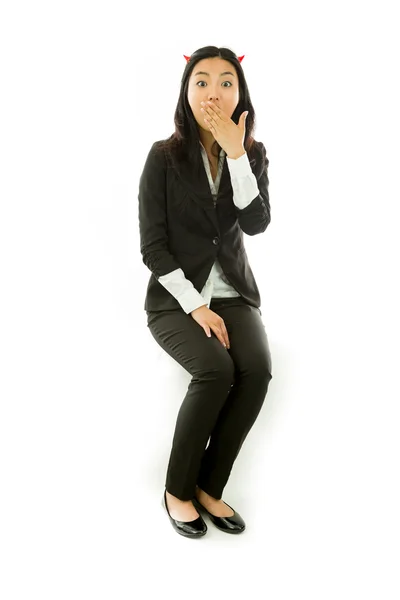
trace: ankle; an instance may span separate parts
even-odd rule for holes
[[[168,492],[167,490],[166,493],[167,499],[177,504],[181,503],[182,504],[186,504],[190,503],[190,500],[182,500]]]
[[[200,499],[206,500],[210,502],[218,502],[218,500],[213,497],[203,490],[198,486],[196,486],[196,497],[198,497]]]

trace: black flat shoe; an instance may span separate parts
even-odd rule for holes
[[[229,533],[237,534],[242,532],[245,528],[245,523],[241,516],[234,509],[228,505],[234,512],[233,516],[223,517],[217,517],[211,514],[198,500],[196,496],[192,499],[192,501],[195,507],[200,511],[204,511],[210,519],[213,524],[219,529],[224,532]]]
[[[162,505],[166,511],[173,527],[178,533],[186,537],[194,538],[198,538],[204,536],[207,531],[207,526],[201,516],[190,522],[185,522],[173,519],[170,515],[167,505],[166,498],[166,489],[162,499]]]

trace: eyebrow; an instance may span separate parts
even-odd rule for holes
[[[200,71],[196,73],[195,72],[195,76],[200,75],[204,75],[209,76],[209,73],[201,71]],[[229,71],[226,71],[220,74],[221,77],[225,75],[230,75],[234,76],[234,74],[233,73]]]

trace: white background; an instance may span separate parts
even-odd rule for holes
[[[80,2],[3,2],[0,14],[1,88],[0,341],[1,345],[0,498],[1,599],[46,599],[261,598],[276,600],[399,599],[399,342],[399,155],[398,25],[394,2],[343,2],[181,3]],[[265,404],[234,466],[223,498],[244,517],[248,528],[241,536],[229,536],[209,525],[208,535],[197,542],[175,534],[160,504],[176,415],[190,379],[188,374],[158,347],[147,328],[143,301],[150,273],[141,260],[138,221],[138,182],[151,143],[170,135],[186,56],[206,45],[227,46],[241,56],[257,118],[256,139],[264,142],[269,160],[271,223],[264,234],[244,240],[262,298],[261,309],[272,352],[273,376]]]

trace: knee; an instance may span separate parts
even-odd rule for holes
[[[249,367],[249,371],[253,377],[269,382],[273,378],[272,371],[272,367],[271,354],[266,354],[268,355],[258,357],[253,361]]]
[[[202,367],[200,371],[196,375],[197,378],[210,381],[215,381],[216,383],[225,385],[229,388],[234,383],[235,367],[233,362],[227,352],[224,359],[215,359],[212,363],[208,363]]]

